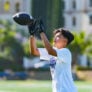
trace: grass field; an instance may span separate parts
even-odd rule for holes
[[[1,79],[0,84],[0,92],[52,92],[51,89],[51,81],[39,81],[33,80],[19,81],[2,81]],[[76,87],[77,85],[78,91],[79,92],[92,92],[92,82],[82,82],[78,81],[80,82],[75,82]]]

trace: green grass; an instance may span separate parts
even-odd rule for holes
[[[0,81],[0,92],[52,92],[51,85],[51,81],[41,81],[31,80],[28,80],[24,81]],[[77,85],[78,91],[79,92],[92,92],[92,82],[86,82],[80,81],[82,82],[78,81],[80,82],[75,82],[76,87]]]

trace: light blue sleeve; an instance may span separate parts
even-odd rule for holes
[[[38,48],[40,55],[40,59],[45,60],[49,60],[50,58],[50,56],[45,48]]]
[[[56,50],[57,54],[57,58],[58,62],[65,63],[71,63],[71,52],[66,48],[62,48],[64,49],[58,49]]]

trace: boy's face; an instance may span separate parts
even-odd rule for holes
[[[59,49],[62,48],[66,47],[68,42],[68,39],[64,37],[61,33],[62,32],[59,32],[55,34],[54,37],[53,42],[54,40],[53,45]]]

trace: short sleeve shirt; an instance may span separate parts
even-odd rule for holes
[[[50,63],[50,69],[52,77],[52,86],[53,92],[77,92],[77,90],[74,84],[73,77],[72,79],[71,66],[71,60],[72,62],[71,51],[70,53],[69,49],[66,48],[58,49],[54,47],[55,51],[56,49],[57,57],[49,55],[46,49],[44,48],[39,48],[40,55],[40,59],[48,60]]]

